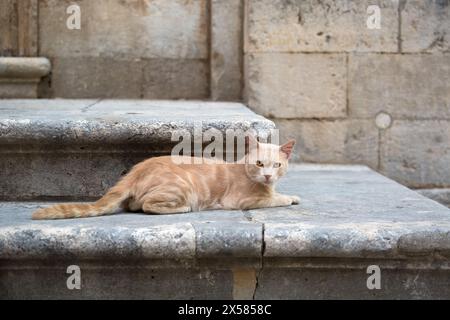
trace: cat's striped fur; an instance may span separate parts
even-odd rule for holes
[[[274,190],[274,183],[287,172],[288,163],[295,141],[291,140],[280,147],[272,144],[255,143],[255,147],[248,152],[245,163],[239,164],[218,163],[214,164],[176,164],[182,159],[169,156],[151,158],[138,164],[100,199],[92,204],[59,204],[38,210],[33,214],[32,219],[58,219],[88,217],[112,214],[124,209],[130,211],[142,211],[146,213],[161,214],[169,214],[212,209],[245,209],[291,205],[299,202],[299,197],[279,194]]]

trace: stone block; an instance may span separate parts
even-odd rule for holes
[[[446,52],[450,51],[450,4],[448,0],[423,1],[419,0],[409,0],[402,3],[404,3],[401,7],[401,24],[402,52]]]
[[[209,64],[207,60],[175,59],[149,59],[144,61],[142,89],[142,97],[146,99],[209,99]]]
[[[208,64],[205,60],[149,59],[120,60],[111,58],[85,57],[83,58],[55,58],[51,81],[51,87],[47,89],[46,97],[69,98],[134,98],[157,99],[203,99],[209,96],[208,73]]]
[[[255,111],[269,117],[278,118],[338,118],[346,116],[346,58],[344,54],[309,54],[260,53],[246,55],[246,76],[245,93],[248,104]]]
[[[398,48],[398,2],[387,0],[365,1],[301,0],[249,0],[247,5],[246,40],[245,52],[355,52],[396,52]],[[368,5],[379,5],[381,17],[381,29],[368,29],[366,20],[371,16],[367,12]]]
[[[350,268],[337,265],[330,269],[326,267],[309,267],[286,269],[265,269],[260,276],[255,296],[256,299],[338,299],[346,300],[405,299],[439,299],[450,296],[450,292],[448,284],[449,271],[445,269],[420,269],[420,265],[416,270],[402,265],[392,266],[383,261],[369,262],[380,267],[381,272],[380,283],[380,289],[369,290],[367,286],[367,280],[370,275],[367,271],[368,263],[358,268]]]
[[[435,118],[444,119],[450,119],[450,54],[444,54],[424,55],[426,54],[410,55],[364,54],[349,55],[349,112],[351,117],[358,118],[373,118],[381,111],[387,112],[395,119],[431,119]]]
[[[133,261],[133,265],[88,263],[77,261],[81,271],[81,290],[69,290],[66,283],[68,275],[66,271],[71,262],[61,263],[54,263],[50,266],[35,265],[29,268],[12,267],[0,269],[0,299],[46,299],[55,300],[68,299],[72,300],[101,299],[135,300],[150,299],[163,300],[180,299],[200,300],[211,299],[233,299],[233,273],[229,270],[221,270],[174,268],[160,269],[156,268],[150,263],[137,264]],[[182,281],[178,278],[173,275],[182,275]]]
[[[410,187],[421,188],[446,187],[450,186],[450,172],[449,168],[450,158],[450,121],[431,120],[427,121],[411,120],[398,121],[393,121],[393,125],[387,130],[382,132],[381,138],[380,159],[380,168],[383,173],[395,180]]]
[[[206,59],[208,55],[207,0],[186,1],[182,0],[168,1],[163,0],[147,1],[123,0],[101,0],[97,1],[83,0],[75,2],[80,6],[81,20],[81,29],[67,29],[66,22],[69,16],[65,10],[74,2],[69,0],[42,0],[39,6],[39,30],[40,52],[43,56],[56,57],[77,57],[96,56],[122,58],[167,58],[178,59],[183,58]]]
[[[60,98],[140,98],[142,89],[144,63],[140,59],[132,60],[120,60],[112,58],[104,58],[86,57],[72,58],[57,58],[53,59],[53,69],[51,77],[51,86],[48,90],[47,97]]]
[[[378,131],[373,121],[361,120],[338,120],[334,121],[324,120],[290,120],[274,119],[275,123],[280,131],[280,140],[284,141],[289,138],[295,138],[297,142],[294,150],[293,161],[328,163],[353,163],[366,164],[373,168],[377,168],[378,162]]]

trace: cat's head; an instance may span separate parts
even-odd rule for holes
[[[295,142],[295,140],[291,140],[280,146],[272,144],[258,142],[253,136],[246,136],[246,145],[248,148],[248,152],[246,156],[246,173],[251,180],[265,185],[273,185],[281,177],[286,174],[288,166],[288,161],[291,156]]]

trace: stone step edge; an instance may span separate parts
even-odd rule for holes
[[[450,233],[445,231],[426,232],[408,232],[390,240],[390,248],[380,244],[370,236],[352,239],[353,245],[343,246],[337,250],[335,246],[327,247],[323,240],[333,235],[332,241],[344,243],[348,238],[345,232],[340,235],[333,230],[318,229],[300,237],[294,232],[286,244],[286,249],[275,252],[270,247],[278,247],[280,239],[285,238],[287,231],[296,229],[297,225],[278,223],[266,223],[249,219],[236,221],[201,221],[172,223],[135,227],[123,227],[119,223],[112,227],[89,227],[89,218],[78,219],[79,224],[71,227],[65,226],[55,226],[53,222],[39,222],[32,226],[14,227],[0,227],[0,261],[15,260],[99,260],[143,261],[148,260],[173,261],[187,265],[188,261],[213,260],[229,262],[244,260],[253,265],[261,265],[263,261],[302,260],[313,258],[336,259],[379,259],[383,260],[434,259],[450,262]],[[234,211],[235,214],[240,213],[245,217],[247,212]],[[109,217],[95,218],[103,219],[106,224]]]
[[[242,103],[184,100],[75,100],[74,99],[31,100],[1,100],[0,105],[0,110],[3,114],[0,118],[0,146],[14,149],[20,146],[28,146],[45,145],[49,147],[76,144],[103,146],[113,144],[133,144],[152,145],[171,141],[173,131],[193,133],[196,128],[204,132],[209,129],[215,129],[224,135],[228,129],[246,131],[252,129],[261,137],[267,137],[275,126],[273,122],[253,112]],[[31,111],[14,111],[16,105],[25,110],[29,104]],[[153,109],[149,114],[145,114],[146,104]],[[161,114],[155,115],[155,109],[161,105]],[[58,111],[58,105],[65,106],[67,110]],[[52,104],[46,109],[46,103]],[[167,114],[164,114],[164,108],[167,108]],[[222,109],[226,112],[221,116]],[[110,114],[107,108],[111,108]],[[96,108],[101,108],[98,112]]]

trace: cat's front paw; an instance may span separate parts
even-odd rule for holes
[[[290,196],[291,200],[291,203],[292,205],[296,205],[300,203],[300,198],[297,196]]]

